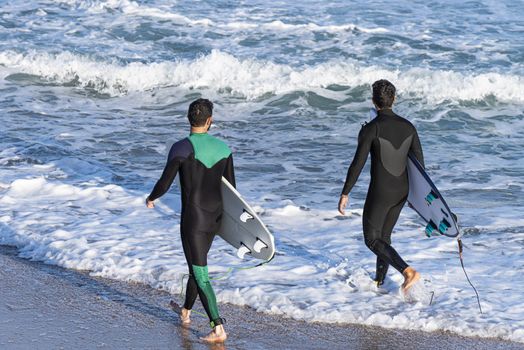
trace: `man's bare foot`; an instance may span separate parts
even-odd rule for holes
[[[227,335],[224,329],[223,325],[218,325],[214,327],[213,331],[209,333],[206,337],[201,338],[204,342],[211,343],[222,343],[227,339]]]
[[[404,270],[403,275],[405,279],[403,284],[402,285],[402,289],[405,294],[420,278],[420,274],[416,270],[411,267],[408,267]]]
[[[183,325],[189,325],[191,322],[190,318],[191,310],[190,310],[183,308],[182,307],[180,314],[181,321]]]
[[[180,320],[181,318],[182,325],[189,325],[191,321],[190,320],[190,316],[191,310],[186,309],[182,307],[173,300],[171,300],[169,304],[169,305],[173,311],[180,315]]]

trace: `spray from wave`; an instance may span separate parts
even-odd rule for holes
[[[268,94],[278,95],[296,91],[320,91],[334,85],[350,88],[366,86],[378,79],[385,78],[395,83],[401,95],[411,98],[420,98],[436,104],[446,101],[477,101],[492,97],[501,102],[516,103],[524,103],[524,77],[516,75],[505,75],[497,73],[466,74],[452,71],[434,70],[415,68],[404,70],[392,70],[374,66],[364,67],[354,62],[335,60],[312,66],[293,67],[288,65],[253,59],[240,59],[216,49],[209,54],[194,60],[179,60],[148,63],[134,62],[125,64],[115,61],[103,61],[66,52],[58,54],[36,53],[22,54],[11,51],[0,52],[0,62],[5,68],[1,69],[3,77],[18,73],[33,75],[57,84],[67,84],[93,89],[99,93],[119,96],[132,92],[146,91],[157,88],[170,87],[210,90],[226,93],[252,100]]]

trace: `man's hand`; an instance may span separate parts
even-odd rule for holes
[[[151,209],[155,207],[154,202],[155,201],[152,201],[148,198],[150,197],[146,198],[146,204],[147,208],[150,208]]]
[[[345,215],[345,210],[348,203],[348,199],[349,199],[348,195],[341,195],[339,200],[338,207],[338,212],[339,210],[340,214]]]

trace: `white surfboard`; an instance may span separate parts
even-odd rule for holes
[[[222,222],[218,235],[234,247],[238,249],[237,254],[241,259],[246,255],[254,258],[268,261],[272,259],[275,253],[275,249],[274,238],[267,228],[254,211],[245,201],[237,190],[224,178],[222,178],[223,215]]]
[[[428,236],[440,234],[451,237],[455,237],[459,235],[459,230],[457,225],[456,216],[452,213],[444,199],[430,178],[416,158],[410,153],[408,157],[408,161],[407,168],[409,180],[409,190],[408,201],[411,206],[427,223],[426,230],[426,235]]]

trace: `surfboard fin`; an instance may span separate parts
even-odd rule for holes
[[[443,219],[440,223],[438,229],[441,234],[445,234],[445,233],[451,226],[451,224],[445,219]]]
[[[250,213],[245,210],[244,210],[242,214],[240,216],[240,220],[244,223],[245,223],[249,220],[255,219],[254,218]]]
[[[427,225],[425,231],[427,237],[431,237],[434,233],[438,233],[439,231],[439,230],[436,225],[432,220],[430,220]]]
[[[268,245],[264,243],[264,242],[257,238],[257,239],[253,247],[253,248],[256,253],[260,253],[262,249],[267,248],[268,248]]]
[[[439,198],[438,194],[433,190],[431,190],[429,194],[425,197],[425,200],[428,206],[432,204],[431,203],[436,199]]]
[[[237,256],[241,259],[244,259],[245,254],[247,254],[251,253],[251,250],[246,246],[242,243],[241,244],[241,245],[237,252]]]

